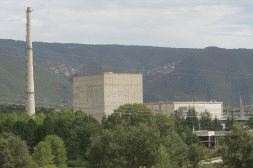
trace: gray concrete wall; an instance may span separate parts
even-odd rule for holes
[[[161,111],[165,114],[170,115],[174,114],[174,105],[170,103],[161,103]]]
[[[129,104],[139,103],[143,103],[143,89],[142,74],[132,74],[110,73],[103,73],[105,74],[91,76],[77,77],[73,78],[73,111],[82,111],[95,117],[99,121],[101,121],[103,117],[112,114],[114,110],[118,108],[120,105]]]
[[[104,111],[104,79],[103,75],[96,75],[94,76],[75,77],[73,80],[73,110],[76,111],[82,111],[86,113],[91,115],[100,121],[105,114]]]
[[[105,111],[106,115],[110,115],[116,109],[121,105],[127,104],[142,103],[143,103],[143,91],[142,74],[123,74],[105,73],[104,76],[104,81]]]
[[[155,102],[153,103],[145,103],[145,106],[155,113],[159,113],[169,115],[174,114],[174,106],[173,102]]]

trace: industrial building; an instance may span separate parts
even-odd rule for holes
[[[209,148],[215,147],[216,148],[219,144],[219,139],[229,133],[228,131],[213,131],[205,130],[202,130],[198,131],[193,131],[193,135],[194,133],[204,145]]]
[[[117,73],[108,72],[102,74],[87,76],[78,77],[74,77],[73,82],[73,111],[82,111],[86,113],[91,115],[99,121],[101,122],[102,118],[111,114],[116,109],[121,105],[139,103],[143,103],[143,87],[142,74],[137,73],[139,74]]]
[[[169,115],[177,115],[185,117],[189,108],[194,108],[197,114],[197,117],[200,117],[200,114],[203,112],[209,112],[212,118],[214,119],[215,117],[220,120],[223,118],[223,102],[211,101],[209,102],[161,102],[149,103],[145,103],[146,107],[156,113],[161,113]]]

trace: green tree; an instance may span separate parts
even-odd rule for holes
[[[106,119],[103,120],[103,129],[102,134],[92,138],[92,142],[89,154],[89,161],[90,167],[131,167],[135,168],[144,167],[167,167],[180,168],[189,166],[190,157],[196,159],[193,161],[198,162],[198,158],[202,156],[197,150],[193,150],[194,148],[189,146],[199,142],[198,138],[192,134],[192,130],[184,124],[186,120],[175,117],[171,117],[163,115],[154,115],[143,105],[135,104],[137,105],[123,105],[110,116]],[[190,113],[195,113],[194,108]],[[189,117],[193,122],[192,117]],[[196,113],[194,117],[196,118]]]
[[[37,129],[39,139],[42,140],[48,135],[56,135],[63,139],[66,147],[67,156],[69,160],[83,159],[87,159],[86,153],[90,145],[90,137],[98,131],[100,131],[101,126],[99,125],[95,119],[91,117],[86,115],[85,113],[79,112],[73,113],[69,112],[65,112],[60,114],[54,113],[50,114],[46,115],[46,116],[42,124],[38,126],[38,131]]]
[[[163,145],[161,145],[159,151],[159,159],[157,163],[156,163],[154,167],[157,168],[175,168],[173,164],[171,163],[170,159],[170,155],[167,150]]]
[[[170,162],[173,167],[173,168],[177,168],[184,167],[186,166],[189,159],[188,158],[188,154],[187,156],[188,149],[186,144],[182,139],[175,131],[172,131],[164,137],[161,137],[162,144],[165,148],[169,157],[168,158]]]
[[[50,144],[52,152],[53,157],[53,161],[56,166],[61,168],[66,167],[66,163],[67,159],[65,147],[63,140],[59,137],[55,135],[50,135],[46,137],[45,140],[46,143]]]
[[[35,163],[33,161],[29,153],[28,148],[25,142],[23,141],[18,137],[13,135],[13,134],[4,133],[0,135],[0,167],[3,168],[35,168],[37,167]]]
[[[159,129],[160,133],[161,136],[165,136],[167,135],[172,131],[177,131],[176,128],[177,127],[178,129],[179,125],[175,126],[175,119],[171,117],[166,115],[167,116],[163,115],[155,115],[154,117],[153,115],[154,121],[154,123],[152,125],[157,127]]]
[[[206,112],[201,113],[201,116],[199,122],[201,131],[202,130],[212,130],[212,121],[210,113],[206,111]]]
[[[30,120],[26,121],[19,120],[14,124],[13,129],[12,128],[14,134],[19,136],[26,141],[30,150],[31,152],[32,150],[32,149],[39,141],[37,133],[37,129],[38,127],[36,123],[33,119],[28,119]]]
[[[193,108],[189,107],[188,110],[186,117],[185,124],[186,122],[186,124],[189,128],[197,130],[199,127],[198,121],[197,114],[194,107]]]
[[[229,130],[233,128],[235,117],[235,113],[234,115],[235,112],[234,111],[230,111],[229,113],[228,111],[228,116],[226,120],[226,130]]]
[[[201,145],[197,143],[195,143],[189,146],[189,157],[191,165],[192,168],[198,168],[199,164],[198,166],[199,161],[205,159],[206,157],[207,151],[204,146]]]
[[[143,167],[150,167],[155,165],[158,161],[160,144],[159,141],[159,132],[158,130],[148,126],[145,124],[141,124],[138,126],[126,127],[119,125],[113,129],[106,129],[101,133],[103,134],[93,138],[89,155],[89,161],[90,167],[102,167],[106,168],[115,167],[126,167],[124,168],[130,167],[134,168]]]
[[[43,121],[42,127],[41,125],[39,132],[40,133],[40,137],[45,137],[47,135],[52,135],[56,133],[56,131],[55,130],[57,117],[56,114],[50,114],[52,115],[47,115]]]
[[[252,130],[253,128],[253,117],[252,114],[247,122],[247,124]]]
[[[20,137],[24,139],[26,135],[26,122],[24,121],[18,121],[14,124],[13,128],[13,132],[15,135],[19,135]]]
[[[34,161],[41,167],[50,166],[54,166],[53,157],[51,146],[49,143],[45,142],[41,141],[43,142],[41,142],[37,145],[34,147],[34,151],[32,155]]]
[[[222,155],[224,163],[227,167],[232,168],[247,168],[252,167],[253,163],[253,138],[252,131],[247,128],[244,128],[240,126],[235,126],[237,127],[233,127],[232,132],[227,135],[224,140],[222,151],[223,155]]]
[[[101,131],[101,125],[100,125],[96,122],[82,122],[82,124],[81,124],[75,129],[77,133],[77,139],[78,141],[80,154],[81,158],[86,159],[87,159],[87,153],[88,149],[90,146],[91,141],[91,137],[95,135],[100,133]]]
[[[125,147],[127,160],[128,162],[127,167],[146,167],[151,167],[157,163],[160,144],[160,138],[159,140],[160,135],[159,130],[156,129],[151,127],[146,124],[141,124],[137,127],[133,127],[129,129],[129,133],[127,137],[127,143]]]
[[[152,112],[146,107],[142,104],[128,104],[120,106],[118,109],[115,110],[113,114],[109,116],[106,120],[103,121],[103,124],[104,128],[112,128],[117,125],[121,124],[130,126],[137,125],[140,123],[152,123],[154,118]]]
[[[117,128],[113,130],[109,130],[107,129],[103,130],[101,134],[92,137],[92,141],[90,149],[88,153],[89,163],[89,167],[93,168],[97,168],[104,167],[102,168],[118,167],[122,167],[122,168],[126,167],[127,160],[126,159],[124,149],[126,143],[126,139],[127,131],[126,133],[123,127],[117,127]]]
[[[42,125],[46,116],[42,113],[40,115],[40,113],[36,115],[35,114],[35,119],[34,119],[37,125]]]
[[[11,114],[6,114],[6,116],[3,121],[2,126],[2,132],[11,132],[13,128],[13,127],[18,120],[18,116],[17,113],[9,113]]]
[[[39,142],[37,135],[37,127],[38,127],[36,122],[32,119],[30,119],[30,121],[29,119],[27,123],[26,121],[25,130],[25,136],[21,138],[24,138],[26,140],[29,147],[32,147]]]
[[[215,118],[212,122],[212,130],[217,131],[221,131],[222,129],[221,121],[218,120],[216,116]]]
[[[58,168],[54,165],[45,165],[47,166],[43,166],[42,168]]]

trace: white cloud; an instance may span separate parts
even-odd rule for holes
[[[248,0],[244,0],[240,1],[236,0],[170,0],[87,0],[30,0],[25,3],[19,0],[2,0],[0,3],[0,24],[5,26],[0,26],[0,38],[24,39],[25,35],[25,7],[30,5],[34,8],[33,17],[33,36],[35,41],[65,42],[107,44],[119,44],[148,45],[178,47],[204,47],[212,45],[229,48],[237,48],[242,47],[249,48],[253,48],[253,40],[252,36],[253,28],[251,21],[253,18],[253,12],[247,8],[253,3]]]

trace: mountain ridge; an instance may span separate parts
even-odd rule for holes
[[[244,100],[245,104],[253,104],[253,77],[249,74],[253,73],[253,68],[251,64],[253,61],[253,49],[225,49],[212,46],[201,49],[179,48],[172,48],[151,46],[121,45],[107,45],[63,43],[33,42],[34,52],[34,58],[36,69],[42,69],[43,73],[36,76],[42,83],[38,90],[38,95],[44,100],[51,102],[67,102],[71,105],[71,80],[74,75],[84,75],[98,73],[106,71],[119,72],[141,72],[144,76],[144,101],[181,100],[218,100],[230,105],[238,106],[240,96]],[[0,55],[4,55],[11,56],[24,61],[25,59],[25,42],[21,41],[9,40],[0,39]],[[5,59],[1,66],[6,70],[8,66],[14,66]],[[52,85],[43,88],[43,81],[47,81],[49,77]],[[53,85],[58,85],[61,89],[57,92],[51,89],[57,86]],[[0,71],[0,77],[5,75],[8,72]],[[15,77],[17,82],[23,80],[19,77]],[[4,88],[10,84],[7,83],[1,87]],[[51,96],[50,92],[55,95],[60,95],[55,97]],[[10,74],[17,73],[17,71],[11,71]],[[58,82],[54,82],[54,78],[57,78]],[[8,81],[5,76],[4,81]],[[44,95],[43,90],[47,90]],[[20,65],[24,66],[24,62]],[[5,63],[7,67],[3,66]]]

